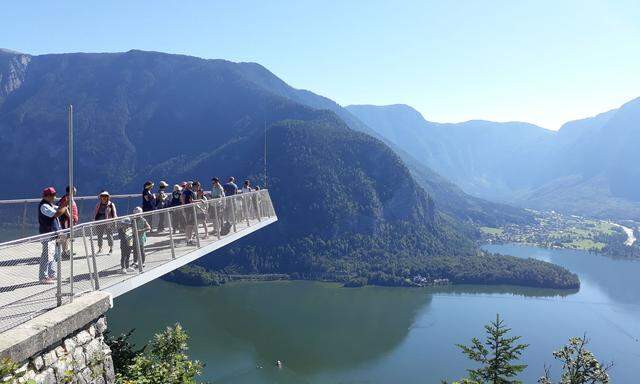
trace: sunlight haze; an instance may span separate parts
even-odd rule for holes
[[[615,108],[640,95],[640,27],[640,3],[636,1],[590,1],[485,2],[409,1],[399,5],[388,1],[269,2],[253,1],[231,2],[181,2],[159,7],[153,1],[95,3],[90,6],[81,1],[24,3],[4,5],[5,21],[1,28],[0,47],[36,54],[71,52],[108,52],[142,49],[240,61],[258,62],[295,87],[307,89],[329,97],[342,104],[408,104],[419,110],[429,121],[456,122],[472,119],[531,122],[550,129],[558,129],[565,121],[590,116]],[[42,30],[56,31],[46,39],[34,38]],[[25,24],[23,16],[28,13],[32,22]]]

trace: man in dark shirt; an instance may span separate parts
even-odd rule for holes
[[[185,208],[185,236],[187,245],[194,245],[192,238],[194,230],[195,218],[193,207]],[[182,193],[181,200],[184,205],[193,203],[196,196],[193,190],[193,182],[187,182]]]
[[[235,178],[231,176],[228,180],[228,182],[224,184],[223,188],[224,190],[225,196],[231,196],[237,194],[238,188],[238,187],[235,183]]]
[[[142,208],[143,212],[146,212],[154,210],[156,205],[155,197],[151,190],[153,189],[154,183],[151,181],[146,181],[143,186],[142,199]]]

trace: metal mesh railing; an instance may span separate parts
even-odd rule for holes
[[[50,309],[68,302],[81,293],[94,290],[106,289],[230,236],[275,217],[275,212],[267,189],[218,199],[202,200],[189,204],[137,214],[131,214],[112,219],[84,223],[74,226],[72,237],[68,229],[49,234],[37,235],[0,244],[0,332],[20,324]]]
[[[41,199],[15,199],[13,200],[0,200],[0,242],[35,235],[38,233],[38,218],[37,213],[38,205]],[[93,221],[94,209],[99,200],[97,196],[76,196],[74,199],[78,208],[79,222]],[[141,194],[119,194],[110,196],[110,200],[116,205],[118,212],[123,214],[128,213],[137,205],[141,205],[142,199]]]

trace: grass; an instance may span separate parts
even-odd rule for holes
[[[599,242],[595,242],[590,239],[581,239],[579,240],[575,240],[569,243],[564,243],[563,245],[569,248],[581,250],[596,250],[600,251],[606,244]]]
[[[500,228],[490,227],[480,227],[480,231],[486,234],[495,235],[502,235],[504,231],[504,230]]]

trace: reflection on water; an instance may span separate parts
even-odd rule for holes
[[[452,295],[485,294],[501,294],[526,297],[537,297],[541,298],[564,297],[577,293],[579,289],[555,289],[522,287],[503,285],[492,285],[488,286],[476,285],[449,285],[447,286],[430,287],[425,289],[429,293],[441,295],[451,294]]]
[[[371,287],[361,288],[342,288],[334,283],[294,282],[236,283],[221,287],[199,288],[181,286],[161,281],[151,283],[116,300],[115,307],[109,314],[110,328],[117,332],[137,327],[137,341],[147,341],[153,333],[176,321],[182,322],[192,336],[190,355],[207,363],[203,379],[223,383],[302,383],[353,382],[392,383],[437,382],[441,379],[458,379],[470,365],[455,346],[483,333],[483,325],[500,313],[512,329],[531,345],[523,356],[529,367],[521,377],[526,382],[534,382],[542,373],[545,364],[557,365],[550,354],[572,336],[582,335],[586,331],[592,339],[592,349],[601,360],[617,362],[612,375],[616,383],[634,382],[635,368],[640,360],[640,292],[634,279],[640,273],[640,263],[614,260],[584,252],[551,250],[505,245],[489,247],[491,251],[525,257],[544,258],[567,267],[579,275],[582,283],[579,291],[569,291],[500,286],[449,286],[418,289]],[[275,360],[284,360],[285,368],[277,369],[274,365]]]
[[[324,370],[336,370],[348,368],[376,358],[394,349],[406,337],[419,309],[430,302],[432,297],[419,290],[381,288],[347,289],[334,284],[307,282],[241,283],[215,288],[200,288],[184,287],[159,281],[116,300],[115,309],[109,318],[114,328],[122,330],[144,323],[137,336],[138,340],[148,339],[153,331],[162,328],[169,321],[180,321],[192,334],[194,355],[206,355],[208,363],[216,359],[226,359],[230,346],[251,346],[254,363],[236,366],[223,374],[217,369],[213,373],[218,380],[228,375],[236,379],[240,376],[269,376],[273,370],[273,361],[284,360],[290,375],[314,373],[320,367]],[[143,311],[128,312],[125,308],[139,307],[139,298],[144,298]],[[167,298],[171,298],[170,313],[166,313]],[[287,376],[281,371],[277,371],[278,377]],[[255,370],[256,365],[264,366],[261,370]]]
[[[547,249],[510,244],[505,245],[488,245],[484,247],[486,250],[521,257],[531,257],[560,265],[579,275],[583,286],[585,281],[592,285],[597,285],[611,300],[624,304],[640,304],[640,288],[638,284],[638,277],[640,273],[640,261],[610,258],[593,253],[575,250]]]

